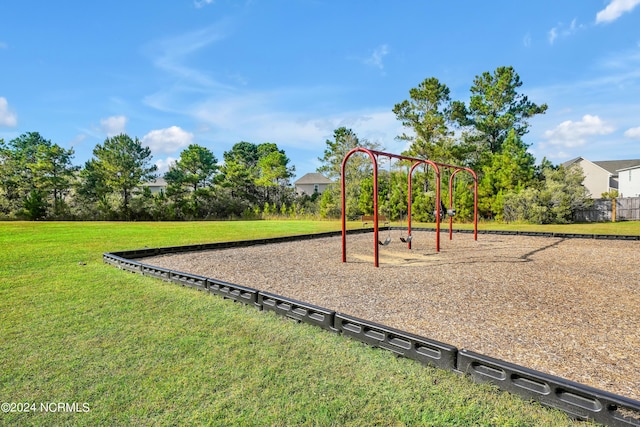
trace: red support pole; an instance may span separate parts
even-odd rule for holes
[[[411,172],[413,169],[413,165],[408,174],[408,179],[407,186],[408,184],[407,197],[407,236],[411,236],[411,225],[412,203],[412,176]],[[407,244],[408,249],[411,249],[411,239],[408,239]]]
[[[440,221],[441,199],[441,177],[439,169],[434,164],[436,175],[436,252],[440,252]]]
[[[379,227],[378,220],[379,222],[378,207],[378,166],[376,157],[373,155],[371,155],[373,166],[373,177],[374,185],[373,192],[373,196],[374,224],[374,266],[379,268]]]
[[[341,214],[342,236],[342,262],[345,263],[346,261],[346,197],[345,174],[345,166],[348,159],[350,155],[346,155],[342,162],[341,167]]]
[[[344,158],[341,165],[341,205],[342,211],[341,215],[342,229],[342,262],[346,262],[346,196],[345,173],[345,169],[347,161],[355,152],[363,152],[368,154],[372,160],[373,168],[374,190],[373,188],[374,208],[374,266],[379,267],[379,258],[378,241],[379,237],[378,216],[378,168],[376,156],[377,152],[365,148],[357,147],[347,153]]]
[[[408,203],[407,220],[407,224],[408,230],[407,232],[410,237],[411,233],[411,229],[412,207],[412,176],[415,169],[420,163],[414,163],[411,167],[409,171],[408,178]],[[411,249],[411,239],[407,244],[408,249]]]

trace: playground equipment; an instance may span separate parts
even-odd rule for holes
[[[402,228],[402,211],[401,213],[400,224],[401,230],[401,234],[400,238],[401,242],[406,243],[410,243],[413,237],[413,236],[409,234],[405,237]]]
[[[388,211],[388,221],[392,220],[391,219],[391,213],[390,209],[391,201],[391,187],[392,183],[391,178],[391,158],[389,158],[389,173],[388,180],[389,180],[387,193],[388,199],[387,205]],[[388,224],[388,233],[387,238],[383,241],[378,241],[379,245],[386,246],[391,243],[391,234],[390,221]]]
[[[379,245],[388,245],[391,241],[390,234],[384,242],[379,240],[378,185],[378,156],[389,157],[390,163],[392,158],[408,161],[412,163],[408,176],[407,207],[407,234],[411,237],[412,178],[414,170],[420,165],[430,166],[434,169],[436,180],[436,207],[435,211],[436,229],[436,252],[440,252],[440,229],[441,217],[444,212],[444,207],[441,200],[441,175],[440,168],[452,170],[449,180],[449,222],[449,238],[452,239],[453,216],[456,212],[453,208],[453,179],[458,172],[463,171],[470,173],[474,181],[474,240],[477,240],[478,200],[478,181],[476,173],[472,169],[464,167],[435,162],[428,160],[368,149],[363,147],[356,147],[346,154],[341,165],[341,204],[342,212],[341,216],[342,226],[342,262],[346,262],[346,199],[345,170],[348,159],[355,153],[360,152],[367,154],[370,158],[373,166],[373,205],[374,245],[374,266],[379,267]],[[404,241],[410,250],[412,238],[408,238]]]

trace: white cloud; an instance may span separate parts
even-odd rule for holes
[[[0,97],[0,126],[15,127],[17,124],[17,116],[9,107],[8,102],[5,97]]]
[[[4,49],[8,48],[8,47],[7,43],[0,41],[0,49]]]
[[[548,34],[548,39],[550,44],[554,44],[555,41],[560,37],[568,37],[574,34],[578,31],[582,29],[587,28],[582,24],[578,24],[577,19],[573,19],[568,27],[562,23],[558,23],[558,25],[550,30]]]
[[[628,138],[635,139],[640,139],[640,127],[633,127],[635,128],[631,128],[624,132],[624,136]]]
[[[88,135],[86,134],[78,134],[77,136],[72,139],[69,143],[69,144],[71,147],[75,147],[79,145],[84,141],[87,139]]]
[[[105,119],[100,119],[101,131],[106,133],[108,137],[112,137],[120,134],[125,133],[126,124],[128,120],[126,116],[112,116]]]
[[[523,38],[523,43],[524,47],[530,47],[532,44],[532,38],[530,33],[527,33]]]
[[[544,137],[550,145],[558,146],[566,148],[572,148],[585,145],[588,137],[600,135],[606,135],[612,133],[615,129],[602,120],[598,116],[586,115],[579,121],[564,121],[555,128],[544,132]]]
[[[275,92],[255,93],[209,100],[194,106],[190,113],[204,126],[214,133],[213,139],[221,141],[247,141],[258,143],[267,141],[277,143],[279,147],[321,152],[326,139],[331,138],[335,129],[342,126],[350,128],[360,137],[375,141],[393,141],[396,136],[402,132],[402,126],[391,111],[383,109],[352,111],[309,111],[297,110],[285,111],[279,105],[284,102],[282,97],[297,103],[302,95],[311,96],[316,92],[332,90],[327,88],[308,88],[300,92],[284,88]]]
[[[153,56],[153,64],[176,78],[181,82],[189,84],[195,84],[207,88],[229,88],[212,79],[209,74],[194,68],[186,64],[186,58],[209,46],[214,43],[223,39],[227,31],[228,22],[223,20],[210,26],[172,37],[156,41],[148,46],[146,48],[149,54]]]
[[[611,1],[606,8],[598,12],[596,16],[596,24],[612,22],[619,18],[623,14],[631,11],[640,4],[640,0],[611,0]]]
[[[153,153],[161,153],[168,154],[173,153],[181,149],[186,147],[192,143],[194,136],[193,134],[184,130],[177,126],[172,126],[168,128],[151,131],[144,136],[141,141],[145,145],[150,147]]]
[[[194,2],[194,6],[197,8],[201,8],[207,5],[214,3],[214,0],[195,0]]]
[[[168,172],[170,166],[175,163],[177,159],[173,157],[168,157],[164,159],[160,159],[155,162],[156,167],[157,165],[157,170],[156,172],[161,175],[162,175],[167,172]]]
[[[383,44],[378,46],[368,58],[365,58],[363,62],[367,65],[373,66],[378,68],[382,70],[384,67],[383,58],[390,52],[389,48],[387,44]]]

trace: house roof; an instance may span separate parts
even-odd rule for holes
[[[617,160],[595,161],[590,162],[594,164],[610,173],[615,176],[619,170],[633,168],[640,165],[640,159],[632,159],[630,160]],[[589,161],[583,157],[578,157],[563,163],[561,166],[568,167],[582,160]]]
[[[330,184],[334,182],[327,178],[323,175],[319,173],[308,173],[293,183],[296,185],[313,184]]]
[[[592,162],[599,166],[603,169],[605,169],[615,175],[617,175],[617,171],[621,169],[625,169],[640,165],[640,159],[633,160],[606,160],[599,162]]]
[[[562,164],[563,167],[568,168],[575,164],[576,164],[582,161],[587,162],[599,168],[604,172],[606,173],[613,174],[613,173],[603,167],[596,162],[593,162],[583,157],[578,157],[563,163]]]
[[[640,165],[640,159],[633,160],[625,160],[603,161],[598,161],[594,163],[610,172],[611,173],[617,175],[617,170],[625,169]]]
[[[161,177],[156,178],[156,179],[143,183],[142,186],[157,187],[165,187],[167,186],[167,182]]]
[[[621,169],[618,169],[617,172],[627,171],[629,170],[640,169],[640,162],[639,164],[629,167]]]
[[[562,164],[563,167],[567,168],[581,160],[586,160],[582,157],[576,157],[576,158],[569,160],[563,163]]]

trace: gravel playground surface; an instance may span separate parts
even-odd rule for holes
[[[341,263],[341,237],[337,237],[145,258],[143,263],[209,277],[278,294],[399,329],[631,398],[640,401],[640,241],[628,241],[489,235],[479,235],[476,242],[471,234],[454,234],[452,242],[446,233],[441,233],[441,252],[435,253],[435,232],[413,232],[412,251],[399,241],[402,231],[380,232],[381,241],[390,235],[393,240],[388,246],[380,246],[380,268],[373,267],[373,233],[347,236],[347,263]]]

